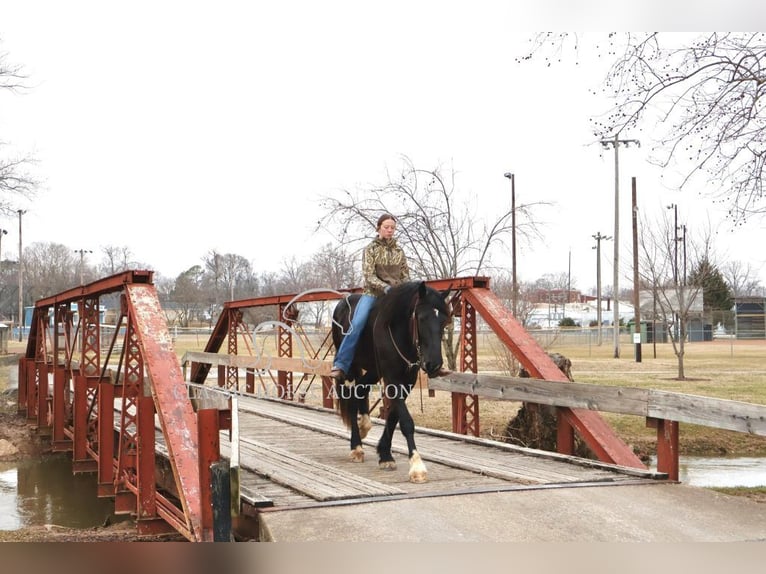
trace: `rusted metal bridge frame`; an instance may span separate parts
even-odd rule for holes
[[[39,433],[50,437],[53,450],[72,452],[73,472],[97,472],[99,497],[114,497],[116,513],[129,513],[135,516],[139,533],[147,534],[177,531],[191,541],[214,541],[210,466],[220,458],[219,432],[231,421],[227,409],[201,409],[194,412],[152,280],[152,271],[128,271],[37,301],[33,313],[25,356],[19,360],[18,410]],[[100,297],[119,293],[120,313],[108,351],[102,345],[99,317]],[[163,432],[175,488],[161,489],[156,475],[155,414]],[[116,348],[122,349],[116,371],[109,359]],[[115,400],[121,400],[120,416],[115,417]]]
[[[231,413],[225,409],[200,409],[195,412],[152,280],[153,272],[134,269],[36,301],[25,355],[20,359],[18,408],[39,433],[49,436],[54,450],[72,452],[73,472],[97,472],[99,496],[114,498],[116,512],[134,514],[140,534],[178,531],[191,541],[214,541],[210,464],[220,459],[219,431],[229,428]],[[269,376],[276,370],[275,382],[282,399],[301,400],[300,385],[310,377],[321,377],[325,406],[332,406],[331,382],[324,369],[315,369],[298,382],[294,378],[301,360],[294,357],[293,331],[299,335],[312,360],[326,359],[333,350],[329,331],[317,349],[312,349],[298,322],[294,302],[338,300],[344,293],[315,291],[295,296],[276,296],[226,302],[205,350],[215,354],[225,345],[226,355],[252,354],[253,337],[243,319],[243,312],[250,307],[277,306],[278,357],[271,361]],[[452,305],[461,321],[459,371],[478,372],[476,326],[481,316],[533,377],[562,382],[567,378],[489,289],[489,278],[470,277],[427,282],[436,289],[452,289]],[[558,408],[558,451],[572,455],[576,430],[601,461],[631,467],[645,467],[596,412],[573,408]],[[452,430],[462,434],[479,434],[479,397],[452,392]],[[218,366],[217,385],[239,390],[239,368],[245,368],[245,391],[254,392],[256,376],[263,375],[234,361]],[[120,312],[111,342],[104,346],[99,319],[100,297],[119,295]],[[172,473],[172,488],[164,487],[156,473],[155,416],[163,434]],[[191,383],[205,383],[211,364],[192,362]],[[111,354],[120,348],[120,356],[115,370]],[[673,442],[672,430],[666,445],[677,447],[677,431]],[[120,416],[115,417],[115,401],[121,401]]]
[[[476,326],[480,316],[533,377],[554,381],[567,381],[566,377],[537,342],[489,289],[489,277],[466,277],[426,282],[437,290],[451,289],[454,312],[460,319],[459,360],[458,371],[478,373]],[[314,291],[301,295],[279,295],[232,301],[226,303],[205,349],[209,353],[218,353],[223,346],[229,355],[252,353],[248,327],[243,320],[243,312],[247,309],[262,307],[277,307],[277,358],[292,359],[294,350],[293,331],[301,337],[304,349],[309,349],[313,360],[326,359],[332,352],[331,336],[329,330],[317,349],[313,349],[296,322],[297,310],[292,304],[303,302],[337,300],[344,295],[333,291],[319,292]],[[575,430],[601,461],[637,468],[646,468],[629,446],[624,443],[598,413],[585,409],[558,407],[557,450],[563,454],[573,454]],[[480,427],[479,396],[452,392],[452,426],[455,433],[479,435]],[[218,365],[217,380],[219,387],[255,392],[256,378],[255,368],[245,368],[245,389],[239,389],[239,365]],[[274,381],[280,398],[300,400],[302,383],[310,384],[317,375],[304,375],[300,381],[294,380],[294,373],[286,366],[278,371]],[[677,449],[677,427],[658,429],[659,448]],[[190,380],[202,385],[209,375],[211,364],[192,362]],[[324,406],[332,407],[331,380],[326,376],[322,376]],[[359,292],[355,288],[347,293]]]

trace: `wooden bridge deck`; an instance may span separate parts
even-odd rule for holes
[[[344,504],[429,496],[438,496],[523,489],[650,482],[665,475],[551,453],[520,448],[489,440],[418,428],[416,435],[418,450],[428,467],[429,479],[426,484],[413,484],[408,481],[408,466],[404,439],[397,430],[392,446],[399,465],[393,472],[378,469],[375,447],[383,429],[382,421],[373,419],[373,427],[365,441],[366,460],[363,464],[349,461],[348,433],[336,413],[331,410],[272,400],[239,398],[241,496],[244,507],[296,508],[332,504]],[[221,433],[221,453],[228,458],[230,451],[227,430]]]

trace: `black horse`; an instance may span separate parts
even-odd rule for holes
[[[443,364],[441,347],[442,333],[451,316],[446,300],[449,290],[441,292],[429,287],[423,282],[408,282],[393,288],[376,300],[355,352],[355,356],[345,382],[336,381],[337,405],[342,420],[351,431],[351,461],[364,462],[363,440],[372,426],[369,415],[369,394],[372,386],[383,378],[383,396],[389,404],[384,431],[377,445],[380,469],[396,469],[396,464],[391,453],[391,439],[398,423],[407,442],[410,465],[409,480],[418,483],[427,481],[427,470],[416,450],[414,438],[414,423],[405,402],[416,381],[420,368],[430,375],[438,373]],[[360,296],[352,295],[337,304],[333,314],[332,336],[336,352],[350,323],[349,318]]]

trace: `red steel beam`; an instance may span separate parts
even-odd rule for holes
[[[200,479],[198,461],[198,434],[197,421],[185,384],[180,366],[154,286],[149,284],[127,284],[125,290],[130,317],[136,327],[139,345],[149,379],[151,392],[164,436],[181,504],[188,521],[188,527],[198,540],[204,540]]]
[[[129,284],[152,284],[153,271],[143,270],[128,270],[96,281],[85,285],[79,286],[57,294],[50,297],[37,300],[35,304],[36,308],[47,307],[51,307],[59,303],[76,302],[90,295],[102,295],[111,293],[121,291]]]
[[[566,377],[537,342],[524,328],[494,294],[488,288],[471,288],[463,292],[463,297],[472,304],[504,344],[508,346],[522,365],[533,377],[554,381],[569,381]],[[583,439],[600,460],[633,468],[645,468],[639,457],[616,434],[598,413],[583,409],[562,408],[557,411],[579,432]]]
[[[235,309],[276,305],[285,305],[292,301],[299,302],[322,301],[339,299],[345,294],[362,293],[362,287],[333,291],[311,291],[300,294],[276,295],[224,302],[224,308]],[[489,277],[463,277],[461,278],[433,280],[425,282],[431,287],[438,290],[452,289],[457,290],[480,287],[488,287]]]

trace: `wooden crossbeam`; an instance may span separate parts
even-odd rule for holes
[[[471,394],[498,400],[509,400],[596,411],[634,415],[700,425],[762,436],[766,436],[766,406],[738,401],[656,390],[572,382],[564,382],[483,374],[463,373],[452,373],[444,377],[429,379],[428,384],[429,389]]]

